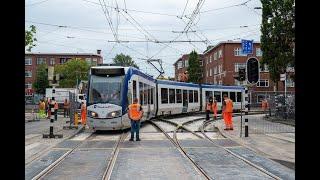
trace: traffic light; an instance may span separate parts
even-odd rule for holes
[[[246,79],[245,68],[239,68],[238,72],[239,74],[239,81],[244,81]]]
[[[249,60],[248,58],[247,65],[247,78],[249,83],[254,84],[258,82],[259,80],[259,63],[257,59],[255,58],[250,58]]]

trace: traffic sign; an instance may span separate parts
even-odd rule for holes
[[[253,57],[252,57],[247,60],[247,78],[248,82],[252,84],[256,84],[259,80],[260,71],[259,67],[259,63],[257,59]]]
[[[286,74],[280,74],[280,81],[285,81],[286,79]]]
[[[253,40],[243,40],[241,41],[242,47],[242,53],[245,54],[253,54]]]

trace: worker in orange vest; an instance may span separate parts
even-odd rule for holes
[[[81,121],[82,125],[86,125],[86,112],[87,114],[86,106],[82,100],[81,107]]]
[[[223,116],[226,128],[223,130],[233,130],[232,114],[233,110],[233,103],[231,99],[230,100],[226,94],[223,95],[224,100],[222,104],[222,106]]]
[[[134,97],[133,104],[130,104],[128,108],[128,116],[131,122],[131,137],[129,141],[133,141],[134,139],[134,133],[136,133],[136,141],[140,141],[139,135],[140,121],[143,115],[143,110],[141,106],[138,102],[138,99]]]
[[[267,99],[264,99],[262,102],[262,109],[265,114],[265,110],[266,111],[268,107],[268,103]]]
[[[54,102],[54,112],[55,116],[54,114],[55,120],[56,121],[57,121],[58,109],[58,104],[55,100]]]
[[[210,113],[214,110],[212,109],[213,105],[213,101],[212,97],[209,97],[209,98],[206,104],[206,120],[210,120]]]
[[[214,115],[214,120],[217,120],[217,102],[215,98],[214,99],[212,105],[212,107]]]

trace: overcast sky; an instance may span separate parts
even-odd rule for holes
[[[101,50],[104,59],[104,63],[111,63],[116,54],[123,53],[131,56],[138,65],[141,70],[149,74],[157,76],[158,72],[142,58],[151,58],[162,59],[164,69],[166,76],[174,77],[174,70],[173,63],[183,54],[187,54],[195,49],[199,54],[206,50],[207,45],[215,45],[221,41],[245,39],[252,39],[255,41],[260,41],[261,10],[254,9],[254,7],[261,7],[261,0],[200,0],[204,2],[200,9],[200,13],[196,15],[188,33],[178,33],[185,29],[186,25],[190,20],[190,16],[197,6],[199,0],[95,0],[26,0],[26,28],[32,24],[37,27],[37,46],[32,49],[32,52],[96,53],[97,48]],[[203,41],[208,39],[210,43],[199,42],[187,43],[189,42],[171,43],[154,43],[154,41],[185,41],[189,40],[196,41]],[[129,42],[117,43],[108,41],[115,41],[115,36],[121,41],[145,41],[148,40],[153,42]],[[111,30],[109,23],[112,25],[114,31]],[[118,6],[120,12],[114,10]],[[104,2],[107,7],[105,10]],[[246,2],[245,5],[239,5]],[[183,15],[182,19],[178,18]]]

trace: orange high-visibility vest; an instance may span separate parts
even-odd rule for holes
[[[129,118],[136,121],[140,120],[141,116],[141,110],[140,112],[141,105],[139,104],[133,104],[129,105]]]
[[[212,109],[215,110],[217,110],[217,102],[215,100],[212,105]]]
[[[212,106],[209,104],[211,103],[207,103],[206,110],[212,111],[210,110],[212,110]]]
[[[233,112],[233,103],[231,99],[226,99],[225,101],[226,105],[224,113],[225,112]]]

